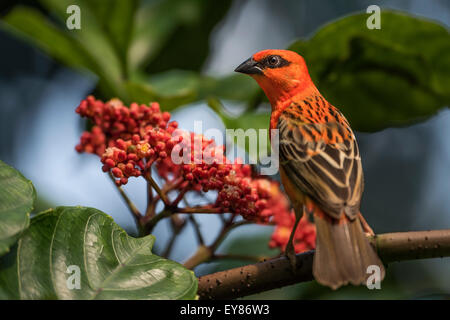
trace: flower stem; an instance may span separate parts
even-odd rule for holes
[[[162,255],[163,257],[168,258],[172,250],[175,243],[176,239],[186,225],[187,220],[182,218],[178,215],[172,215],[171,218],[172,235]]]
[[[166,206],[169,206],[170,204],[168,199],[166,195],[160,188],[154,180],[151,175],[151,173],[152,172],[148,171],[145,176],[145,178],[151,185],[155,190],[159,196]]]
[[[140,212],[124,191],[122,187],[118,186],[115,184],[115,180],[110,171],[109,175],[114,184],[119,192],[119,193],[129,209],[135,220],[136,224],[138,230],[140,235],[144,235],[141,233],[143,232],[142,223],[141,218],[142,220],[142,215]]]
[[[176,207],[179,203],[184,197],[187,191],[189,191],[189,186],[187,186],[181,190],[175,199],[171,204],[172,207]]]
[[[195,233],[197,237],[197,242],[198,240],[199,245],[204,245],[204,239],[200,229],[200,226],[196,219],[195,219],[194,215],[189,215],[189,219],[191,222],[193,226]]]
[[[145,214],[146,217],[153,218],[153,217],[155,214],[155,202],[156,202],[153,196],[153,189],[151,184],[147,180],[147,206]]]

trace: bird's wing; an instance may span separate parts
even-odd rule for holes
[[[300,121],[287,112],[283,112],[278,119],[280,162],[287,176],[298,189],[313,199],[326,213],[335,218],[340,218],[343,211],[352,220],[359,212],[363,187],[363,174],[361,160],[356,140],[350,128],[344,124],[336,122],[322,123],[305,123]]]

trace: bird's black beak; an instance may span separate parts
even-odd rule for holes
[[[251,75],[252,74],[263,74],[263,73],[257,62],[251,58],[249,58],[238,66],[234,71],[237,72]]]

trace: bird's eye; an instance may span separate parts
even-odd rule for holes
[[[278,56],[270,56],[268,59],[268,61],[269,65],[273,67],[273,66],[277,66],[279,64],[280,60]]]

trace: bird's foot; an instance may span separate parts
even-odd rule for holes
[[[374,232],[362,215],[363,214],[359,213],[359,219],[364,232],[367,237],[371,237],[375,236],[375,234]]]
[[[374,236],[375,234],[372,232],[374,231],[370,232],[364,232],[364,235],[369,238]]]
[[[293,273],[295,274],[297,271],[296,255],[294,247],[292,241],[289,241],[286,247],[285,251],[285,255],[288,259],[290,263],[291,268]]]

